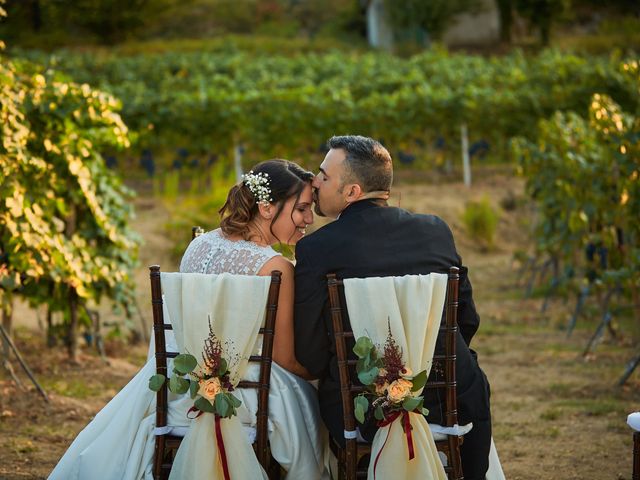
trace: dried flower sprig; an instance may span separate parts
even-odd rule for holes
[[[209,319],[209,336],[205,339],[202,354],[203,363],[201,367],[194,356],[187,353],[176,356],[173,363],[173,374],[169,380],[169,389],[174,393],[183,394],[189,391],[191,398],[195,399],[192,410],[213,413],[220,417],[228,418],[236,414],[236,410],[242,402],[231,393],[234,389],[230,376],[231,372],[229,366],[234,365],[239,361],[239,357],[236,353],[231,356],[231,364],[224,356],[225,350],[231,351],[233,346],[225,341],[226,350],[212,328],[210,316]],[[157,374],[150,378],[149,385],[150,390],[158,391],[163,385],[166,380],[165,375]],[[183,378],[188,374],[190,379]]]
[[[414,375],[404,362],[401,349],[393,337],[389,325],[388,335],[383,347],[375,346],[369,337],[363,336],[358,338],[353,350],[358,357],[356,368],[359,380],[367,387],[367,391],[354,398],[354,412],[357,420],[361,423],[365,423],[365,415],[371,405],[375,417],[380,423],[391,413],[395,411],[402,411],[420,413],[424,415],[428,415],[428,410],[423,407],[423,397],[417,395],[425,385],[427,378],[426,369]]]

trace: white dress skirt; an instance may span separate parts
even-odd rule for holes
[[[155,373],[154,347],[150,346],[148,361],[126,386],[109,402],[79,434],[49,476],[49,480],[151,480],[155,439],[154,435],[156,396],[148,387],[149,378]],[[269,397],[269,440],[273,457],[287,472],[287,480],[326,478],[325,461],[327,433],[322,424],[319,412],[316,389],[306,381],[273,363],[272,367]],[[168,425],[173,427],[172,434],[183,435],[191,420],[187,419],[186,412],[194,403],[188,394],[176,395],[169,392]],[[238,414],[249,440],[253,441],[255,437],[257,394],[255,389],[238,389],[233,393],[243,401]],[[250,365],[245,379],[257,382],[259,375],[259,365]],[[172,332],[167,331],[167,351],[176,349]],[[165,309],[165,322],[168,317]]]

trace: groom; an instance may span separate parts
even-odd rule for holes
[[[450,266],[461,266],[458,315],[457,366],[456,370],[459,424],[473,423],[473,429],[465,436],[461,452],[465,480],[484,479],[487,468],[491,436],[488,381],[477,363],[476,354],[468,347],[480,323],[472,297],[472,288],[455,247],[451,231],[441,219],[435,216],[414,214],[386,205],[393,178],[392,160],[389,152],[378,142],[366,136],[334,136],[327,142],[330,148],[313,182],[316,214],[337,219],[297,243],[296,250],[295,287],[295,347],[297,360],[320,379],[319,398],[322,417],[333,439],[343,443],[343,422],[338,369],[328,302],[326,274],[335,272],[339,278],[397,276],[435,272],[447,273]],[[430,412],[428,422],[442,423],[442,407],[434,396],[425,395],[425,406]]]

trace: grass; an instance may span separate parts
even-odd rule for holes
[[[570,352],[576,355],[581,352],[582,348],[575,344],[568,341],[563,342],[556,342],[546,345],[544,349],[544,353],[565,353]]]
[[[25,454],[37,452],[39,449],[32,440],[20,438],[12,438],[3,445],[5,449],[9,450],[16,454]]]
[[[549,392],[555,396],[564,397],[568,397],[574,394],[576,386],[571,384],[563,383],[552,383],[549,387]]]
[[[563,413],[562,409],[556,408],[551,408],[546,410],[541,414],[540,415],[540,419],[547,421],[554,421],[560,418]]]
[[[106,377],[102,372],[106,366],[93,352],[82,360],[82,365],[78,366],[63,364],[55,364],[50,367],[37,365],[39,371],[36,375],[38,382],[46,392],[56,394],[61,396],[83,400],[112,396],[123,386],[123,379],[118,377],[119,373],[113,371],[114,375]],[[130,355],[137,360],[133,365],[143,365],[145,357],[138,353]],[[126,379],[127,374],[122,377]]]
[[[599,416],[617,415],[623,417],[628,408],[626,402],[609,398],[603,399],[565,399],[555,402],[556,408],[561,408],[571,413],[584,414],[582,415],[601,417]]]
[[[115,389],[119,387],[115,385],[108,386],[101,383],[89,383],[86,379],[78,378],[69,378],[65,379],[44,379],[40,381],[45,391],[52,392],[63,396],[80,399],[86,399],[91,397],[98,396],[106,390]]]
[[[559,427],[555,426],[551,426],[544,431],[543,437],[548,438],[556,438],[560,436],[560,431]]]
[[[503,324],[491,323],[482,323],[481,328],[483,337],[498,336],[505,336],[515,334],[530,334],[539,333],[548,330],[544,326],[536,325],[531,325],[524,323]]]
[[[77,433],[74,429],[68,427],[63,423],[59,424],[34,424],[26,425],[21,431],[22,434],[32,437],[37,438],[45,436],[59,436],[72,439]]]

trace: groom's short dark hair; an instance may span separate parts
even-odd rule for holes
[[[342,149],[346,152],[345,167],[346,174],[343,183],[354,182],[360,184],[364,192],[379,191],[389,191],[393,181],[393,172],[392,159],[387,149],[379,142],[371,138],[357,135],[347,135],[343,136],[334,136],[328,140],[328,146],[332,149]]]

